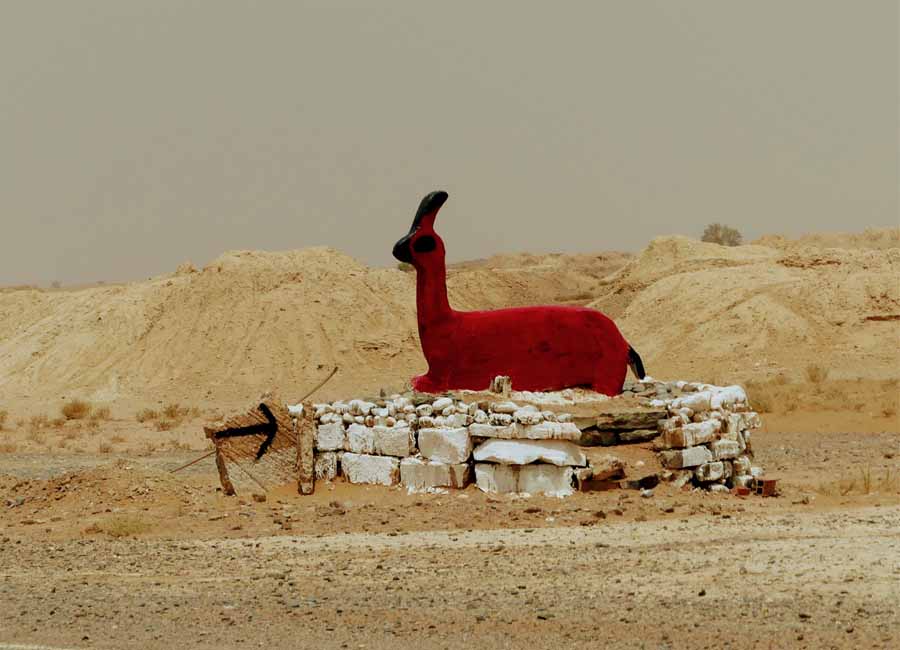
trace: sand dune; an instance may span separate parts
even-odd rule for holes
[[[372,269],[333,249],[315,248],[289,252],[228,252],[198,272],[186,264],[173,274],[143,282],[70,291],[10,290],[0,291],[0,401],[22,408],[75,396],[128,408],[174,400],[193,404],[242,405],[268,387],[277,387],[287,398],[299,396],[336,364],[343,369],[320,397],[402,388],[409,376],[425,369],[415,330],[414,274],[397,269]],[[463,309],[577,301],[588,302],[612,315],[643,357],[650,373],[657,377],[752,378],[782,371],[797,373],[809,362],[826,364],[840,377],[895,377],[898,373],[897,343],[900,330],[900,247],[823,248],[807,241],[726,248],[678,237],[656,239],[636,258],[620,254],[584,256],[507,256],[452,266],[448,282],[453,306]]]

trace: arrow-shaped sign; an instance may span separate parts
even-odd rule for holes
[[[251,435],[266,434],[266,438],[261,445],[256,455],[257,461],[264,455],[271,445],[278,430],[278,423],[276,419],[269,408],[265,403],[261,403],[258,408],[266,416],[267,422],[248,426],[231,428],[223,430],[214,434],[215,438],[237,437]]]

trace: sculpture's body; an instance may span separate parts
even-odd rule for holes
[[[417,309],[420,340],[429,368],[427,374],[413,378],[415,390],[434,393],[452,389],[485,390],[496,375],[508,375],[517,390],[547,391],[577,386],[589,386],[595,391],[611,395],[620,394],[628,365],[642,379],[644,375],[640,358],[624,339],[615,324],[601,312],[587,308],[556,306],[514,308],[489,311],[459,312],[450,308],[446,286],[445,248],[433,228],[436,214],[447,198],[446,192],[433,192],[422,200],[409,234],[395,244],[394,257],[415,266],[417,276]]]

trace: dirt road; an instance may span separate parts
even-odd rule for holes
[[[392,648],[413,647],[558,648],[562,647],[671,648],[895,647],[900,640],[900,506],[734,518],[728,515],[557,528],[456,531],[168,541],[87,539],[56,542],[3,538],[0,547],[0,648],[39,644],[52,647],[97,648]]]

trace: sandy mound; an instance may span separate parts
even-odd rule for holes
[[[78,396],[99,402],[115,402],[118,409],[171,401],[194,404],[242,405],[270,386],[278,387],[282,395],[298,397],[338,364],[343,370],[320,397],[400,387],[413,373],[425,370],[418,344],[415,314],[415,275],[396,269],[371,269],[332,249],[315,248],[278,253],[228,252],[200,271],[185,263],[172,275],[134,284],[69,291],[16,290],[0,292],[0,398],[12,407],[53,408],[62,397]],[[536,264],[524,269],[513,266],[497,269],[479,266],[452,270],[448,282],[452,303],[461,310],[556,302],[578,294],[588,297],[598,274],[580,271],[589,264],[566,266],[558,261]]]
[[[896,377],[899,370],[897,344],[900,331],[900,249],[825,248],[796,244],[780,249],[758,245],[730,248],[697,242],[683,237],[668,237],[655,240],[641,255],[604,282],[606,293],[591,304],[615,317],[627,339],[642,353],[648,372],[657,377],[691,377],[743,379],[769,376],[780,371],[797,379],[809,363],[827,366],[831,377]]]
[[[330,248],[282,252],[229,252],[199,271],[186,262],[173,274],[143,282],[70,291],[26,289],[0,291],[0,405],[17,413],[55,411],[64,398],[79,397],[112,405],[117,416],[170,402],[222,409],[242,407],[267,387],[276,387],[285,398],[299,397],[337,364],[343,369],[317,398],[401,390],[410,376],[425,369],[416,334],[413,274],[395,268],[371,269]],[[728,248],[679,237],[658,238],[639,255],[510,255],[451,266],[448,279],[451,301],[458,309],[495,308],[514,305],[588,302],[615,318],[626,337],[642,355],[649,373],[658,378],[696,378],[719,383],[786,375],[801,379],[807,364],[827,366],[831,378],[897,378],[900,364],[896,350],[900,332],[900,248],[877,244],[896,240],[892,231],[874,231],[855,235],[822,235],[794,241],[766,238],[767,244]],[[815,237],[844,247],[813,245]]]

